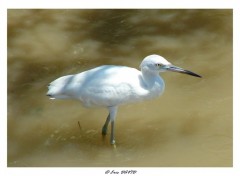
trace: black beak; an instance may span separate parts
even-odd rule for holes
[[[193,76],[202,78],[201,77],[201,76],[195,73],[188,70],[183,69],[179,67],[172,65],[171,65],[166,68],[166,69],[173,72],[177,72],[190,75]]]

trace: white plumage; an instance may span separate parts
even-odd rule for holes
[[[111,120],[111,134],[110,141],[113,145],[115,143],[114,134],[114,123],[117,112],[118,105],[140,101],[157,97],[163,93],[165,85],[163,79],[159,76],[159,72],[168,71],[166,70],[179,72],[199,77],[200,76],[190,71],[174,66],[161,56],[157,55],[150,55],[145,58],[140,65],[141,71],[134,68],[123,66],[106,65],[97,67],[93,69],[74,75],[68,75],[59,78],[49,84],[47,95],[52,99],[76,99],[82,102],[83,106],[88,107],[106,107],[110,111],[101,133],[106,136],[108,124]]]

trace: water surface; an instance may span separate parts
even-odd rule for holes
[[[232,37],[232,10],[8,10],[8,166],[158,166],[232,166]],[[153,53],[162,55],[174,64],[202,75],[201,79],[195,77],[174,73],[161,73],[167,87],[162,97],[153,100],[130,105],[120,106],[116,122],[116,136],[117,144],[115,149],[109,143],[109,134],[104,140],[101,135],[101,128],[108,113],[106,109],[87,109],[82,107],[79,102],[70,100],[59,100],[53,101],[46,97],[47,85],[56,78],[64,75],[78,73],[104,64],[123,65],[137,68],[144,57]]]

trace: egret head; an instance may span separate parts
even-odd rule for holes
[[[147,72],[153,73],[154,74],[158,74],[160,72],[170,71],[177,72],[190,75],[192,76],[201,77],[201,76],[188,70],[183,69],[179,67],[173,65],[164,58],[161,56],[153,54],[154,55],[150,55],[146,57],[145,57],[140,66],[141,70]]]

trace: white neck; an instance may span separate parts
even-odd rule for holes
[[[155,72],[147,71],[143,69],[142,70],[142,76],[145,84],[149,87],[153,87],[156,81],[158,82],[159,81],[159,77],[162,81],[161,77],[160,77],[158,72]]]

